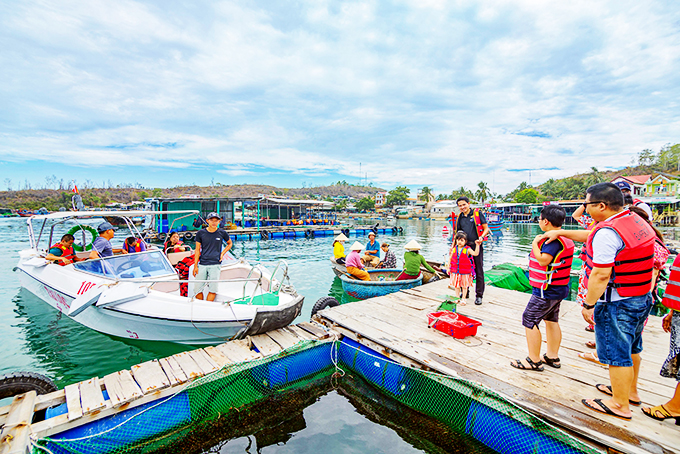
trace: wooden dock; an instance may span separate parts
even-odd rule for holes
[[[532,413],[603,449],[633,454],[680,452],[680,428],[671,421],[659,422],[646,416],[637,408],[633,407],[633,420],[625,421],[589,410],[580,401],[584,398],[607,398],[593,387],[599,383],[609,384],[608,368],[579,358],[578,352],[591,351],[583,345],[594,338],[594,334],[586,332],[580,306],[573,302],[564,301],[561,307],[560,322],[563,338],[560,354],[562,366],[559,370],[546,366],[545,372],[523,371],[510,367],[510,361],[528,356],[521,316],[529,298],[529,294],[487,286],[483,305],[477,307],[470,301],[467,306],[458,306],[458,312],[482,322],[476,336],[458,340],[427,327],[427,313],[432,312],[451,292],[447,287],[449,281],[440,281],[381,297],[352,303],[320,311],[314,318],[339,332],[403,364],[461,377],[487,386]],[[669,335],[661,330],[661,318],[651,317],[643,335],[644,348],[639,387],[644,406],[664,403],[673,395],[676,382],[659,376],[659,370],[668,353]]]
[[[0,408],[0,454],[25,454],[29,452],[29,435],[44,437],[59,433],[174,394],[192,381],[217,370],[226,365],[255,360],[276,354],[302,341],[328,338],[330,333],[314,323],[305,322],[263,334],[221,344],[184,352],[165,358],[145,362],[108,375],[102,378],[97,377],[67,386],[61,390],[39,396],[33,391],[15,397],[10,405]],[[31,424],[34,412],[67,403],[67,413]],[[108,392],[109,399],[104,399],[103,390]]]

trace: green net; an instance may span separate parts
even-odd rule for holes
[[[493,391],[478,384],[458,378],[426,372],[400,365],[346,338],[342,341],[304,341],[273,356],[253,361],[228,365],[213,373],[192,382],[172,395],[56,435],[37,440],[32,453],[67,454],[181,452],[202,452],[206,443],[214,445],[220,440],[248,432],[255,422],[279,412],[289,411],[309,403],[317,383],[328,384],[335,372],[343,368],[345,374],[355,374],[361,377],[383,396],[384,407],[404,406],[408,411],[392,411],[389,418],[395,418],[397,414],[420,415],[429,421],[428,426],[441,427],[461,436],[455,439],[470,447],[460,452],[479,452],[475,445],[501,453],[583,453],[596,452],[585,444],[527,412]],[[433,432],[429,441],[425,432],[417,442],[425,447],[429,443],[449,449],[448,441],[436,440],[441,432]],[[338,378],[334,383],[352,393],[350,380]],[[216,429],[224,426],[224,421],[228,421],[229,430]],[[365,401],[378,401],[370,396]],[[359,391],[366,396],[366,389]]]
[[[494,266],[491,270],[485,271],[484,276],[485,283],[498,287],[506,289],[529,293],[531,292],[532,288],[524,270],[517,266],[508,263],[504,263]]]

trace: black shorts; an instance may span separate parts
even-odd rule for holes
[[[522,323],[526,328],[532,329],[536,326],[543,320],[551,322],[558,322],[561,299],[554,299],[554,300],[542,298],[532,294],[530,299],[523,314]]]

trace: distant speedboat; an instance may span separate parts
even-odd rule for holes
[[[93,237],[97,233],[91,226],[79,224],[84,220],[109,216],[123,216],[130,230],[129,236],[142,237],[128,217],[155,214],[195,213],[191,211],[173,211],[137,212],[61,212],[28,218],[29,248],[21,251],[18,266],[14,269],[21,272],[21,285],[75,321],[97,331],[122,338],[168,341],[192,344],[207,344],[262,333],[288,325],[300,312],[304,300],[287,281],[287,265],[281,261],[273,273],[261,265],[253,265],[228,253],[222,263],[216,300],[212,302],[182,296],[180,289],[182,282],[188,284],[188,295],[194,295],[194,287],[203,283],[193,280],[193,264],[189,270],[189,281],[181,281],[172,263],[191,253],[170,254],[170,258],[153,246],[149,246],[147,251],[82,261],[62,266],[46,261],[45,256],[49,246],[59,241],[70,224],[73,236],[85,238],[88,231]],[[82,258],[89,257],[91,242],[75,254]],[[34,222],[40,224],[36,232],[33,227]],[[283,274],[280,279],[275,278],[279,271]]]

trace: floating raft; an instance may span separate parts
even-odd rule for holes
[[[589,410],[580,401],[584,398],[607,398],[595,389],[597,383],[610,383],[607,367],[580,359],[577,353],[590,350],[583,345],[595,337],[586,331],[580,306],[570,301],[562,301],[560,320],[563,337],[560,353],[562,367],[558,369],[547,367],[544,372],[524,371],[510,367],[510,361],[526,356],[526,342],[521,316],[529,297],[526,293],[486,286],[483,305],[458,306],[458,312],[482,322],[476,336],[458,340],[427,327],[427,314],[433,311],[452,293],[447,287],[448,281],[438,281],[412,289],[327,309],[317,313],[315,318],[343,335],[403,365],[432,371],[466,380],[493,390],[536,417],[553,424],[606,451],[611,450],[630,454],[680,452],[680,429],[671,422],[658,422],[644,415],[634,406],[632,421],[625,421]],[[668,401],[675,391],[675,382],[660,376],[658,372],[667,355],[669,336],[661,330],[661,318],[651,317],[643,335],[644,351],[638,386],[645,406],[653,406]]]

